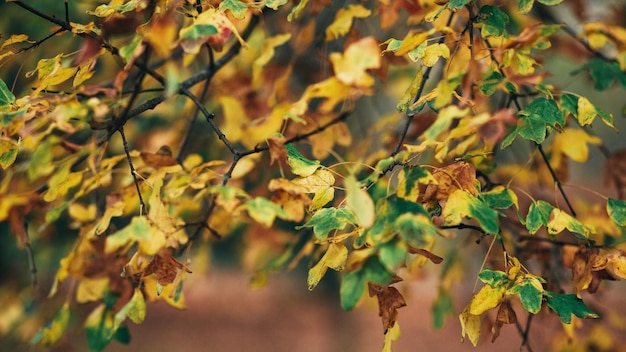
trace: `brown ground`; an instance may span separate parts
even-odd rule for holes
[[[330,298],[322,292],[308,292],[304,283],[288,277],[273,277],[266,288],[259,290],[250,290],[247,285],[248,278],[236,272],[214,272],[203,278],[196,278],[194,282],[186,287],[187,310],[181,311],[169,307],[162,302],[149,305],[147,319],[141,326],[130,326],[133,340],[128,347],[115,342],[106,351],[195,351],[318,352],[380,351],[383,343],[382,326],[373,300],[365,303],[351,313],[340,310],[338,299]],[[483,335],[478,349],[474,349],[469,342],[460,343],[460,327],[457,318],[450,318],[440,332],[432,328],[430,308],[436,294],[435,281],[419,281],[409,286],[410,294],[406,297],[409,305],[399,310],[402,333],[401,340],[394,345],[394,351],[519,351],[520,340],[514,327],[510,326],[505,327],[499,339],[492,345],[489,341],[491,336]],[[537,331],[533,337],[537,341],[542,340],[542,334]],[[546,350],[538,344],[534,343],[539,351]]]

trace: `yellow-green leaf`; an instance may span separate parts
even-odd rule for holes
[[[507,288],[503,285],[499,285],[495,287],[495,288],[489,285],[484,285],[478,293],[474,295],[470,303],[469,313],[473,315],[481,315],[488,310],[494,308],[500,304],[503,299]]]
[[[462,330],[461,335],[461,341],[463,342],[466,336],[469,338],[475,348],[480,337],[481,327],[481,320],[479,315],[475,315],[470,313],[470,305],[468,304],[463,311],[459,314],[459,318]]]
[[[19,146],[18,144],[11,140],[0,139],[0,165],[2,169],[6,169],[14,163],[17,157]]]
[[[450,57],[450,50],[445,44],[435,43],[425,48],[424,57],[423,55],[422,60],[425,66],[430,67],[434,66],[437,62],[440,57],[447,59]]]
[[[350,175],[343,181],[346,189],[346,204],[354,213],[356,215],[360,225],[364,228],[369,228],[373,225],[375,218],[375,210],[374,203],[370,196],[360,185],[353,175]]]
[[[44,327],[40,329],[30,342],[31,344],[35,344],[39,343],[43,345],[51,345],[57,342],[62,336],[67,328],[69,324],[70,316],[69,304],[65,303],[62,307],[56,314],[52,320]]]

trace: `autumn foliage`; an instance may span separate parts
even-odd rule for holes
[[[84,327],[90,351],[102,351],[112,339],[129,342],[128,323],[142,324],[151,301],[163,300],[175,307],[184,308],[185,279],[194,274],[194,259],[224,240],[240,244],[241,266],[251,273],[251,287],[263,287],[272,273],[311,263],[301,283],[313,291],[329,272],[338,272],[340,307],[350,311],[364,301],[376,301],[382,322],[381,344],[386,352],[400,333],[398,317],[411,301],[402,284],[419,280],[424,267],[439,267],[439,294],[429,311],[437,328],[450,316],[458,317],[464,338],[476,346],[485,329],[495,340],[503,329],[517,329],[524,349],[532,350],[531,318],[542,312],[562,322],[564,338],[541,350],[596,346],[592,336],[584,334],[582,319],[599,318],[605,313],[586,303],[589,293],[618,288],[604,281],[626,279],[626,153],[614,137],[621,126],[619,106],[603,106],[588,95],[592,89],[623,97],[626,84],[626,34],[623,7],[608,9],[615,16],[600,18],[582,1],[544,0],[492,1],[446,0],[303,1],[113,0],[109,2],[69,1],[7,1],[1,4],[0,43],[0,227],[3,244],[13,242],[25,252],[31,271],[12,272],[11,289],[0,291],[0,301],[13,312],[0,331],[14,340],[54,346],[72,324]],[[29,291],[29,280],[59,302],[55,315],[24,310],[19,293]],[[455,284],[474,285],[473,295],[459,308],[453,302]],[[570,91],[563,76],[586,81],[587,90]],[[93,308],[82,322],[71,318],[77,307],[89,303]],[[609,326],[620,329],[613,319],[584,322]],[[54,279],[41,278],[41,267],[54,269]],[[566,72],[551,60],[562,60],[573,67]],[[478,247],[482,258],[470,258],[468,249]],[[591,165],[582,177],[575,177],[581,165]],[[478,271],[465,263],[479,261]]]

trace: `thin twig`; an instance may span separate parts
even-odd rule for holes
[[[118,130],[122,138],[124,150],[126,155],[129,166],[136,188],[139,199],[140,207],[140,214],[142,215],[146,207],[142,196],[140,187],[139,182],[136,171],[132,162],[132,158],[131,157],[129,148],[125,134],[123,126],[118,129]]]
[[[541,155],[543,160],[549,171],[553,179],[565,201],[573,217],[576,217],[576,213],[573,208],[567,196],[562,187],[561,181],[559,179],[554,170],[551,166],[546,154],[543,149],[542,145],[539,143],[535,143]]]
[[[36,287],[38,282],[37,277],[37,270],[35,261],[34,254],[28,233],[28,224],[25,218],[23,222],[25,241],[24,245],[28,260],[29,266],[29,271],[31,275],[31,282],[33,287]]]

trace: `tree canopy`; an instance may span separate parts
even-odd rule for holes
[[[349,311],[365,300],[376,300],[382,323],[381,346],[387,352],[399,335],[398,314],[412,300],[402,287],[426,267],[439,267],[439,293],[429,312],[437,328],[450,316],[457,317],[465,337],[475,346],[488,326],[494,341],[503,328],[518,329],[524,349],[532,350],[531,318],[545,310],[561,321],[568,339],[551,349],[597,346],[598,342],[580,327],[581,321],[611,313],[586,304],[592,292],[618,288],[602,281],[626,279],[626,148],[616,136],[626,107],[620,105],[626,85],[625,4],[586,5],[584,1],[373,0],[369,1],[289,0],[114,0],[108,1],[59,1],[6,1],[1,3],[0,44],[0,228],[4,248],[15,242],[21,253],[4,249],[1,300],[11,313],[0,313],[1,333],[14,340],[53,346],[73,323],[84,327],[89,350],[102,351],[112,339],[129,342],[128,322],[141,324],[151,301],[162,300],[175,307],[184,307],[185,281],[194,271],[195,258],[227,240],[240,246],[237,259],[251,275],[250,286],[261,288],[274,273],[310,263],[303,284],[313,291],[331,269],[338,273],[340,306]],[[33,284],[58,304],[56,314],[25,308],[27,301],[36,308],[42,299],[25,295]],[[461,308],[452,303],[457,284],[474,285],[473,294]],[[82,322],[71,318],[77,306],[89,303],[94,307]],[[620,324],[605,319],[586,322],[617,330]],[[470,249],[479,247],[482,258],[470,258]],[[604,346],[616,347],[610,335]],[[607,93],[602,102],[594,91]],[[572,79],[583,83],[572,90]]]

